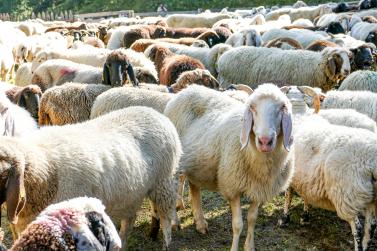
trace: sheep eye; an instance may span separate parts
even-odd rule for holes
[[[281,111],[282,109],[283,111],[287,109],[286,103],[285,105],[284,103],[281,107]]]

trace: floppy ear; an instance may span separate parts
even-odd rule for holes
[[[292,115],[286,108],[282,113],[282,121],[281,123],[283,135],[283,144],[285,149],[289,152],[290,150],[290,148],[293,142],[292,133]]]
[[[249,106],[245,108],[243,119],[243,123],[240,136],[241,150],[244,149],[247,145],[249,141],[250,137],[250,133],[253,125],[253,116],[250,108]]]
[[[30,91],[28,89],[24,89],[20,95],[18,100],[17,103],[20,107],[26,108],[26,95],[28,95]]]
[[[15,158],[10,160],[11,166],[8,177],[6,188],[6,199],[8,219],[12,224],[16,224],[18,220],[18,216],[24,207],[26,202],[26,196],[24,184],[24,177],[25,161],[19,158]]]
[[[14,120],[12,116],[8,110],[9,109],[7,109],[4,116],[5,116],[5,126],[3,136],[14,136],[15,127]]]
[[[127,68],[127,72],[130,79],[133,84],[133,86],[137,86],[139,85],[139,81],[136,79],[133,68],[131,64],[128,64]]]
[[[332,56],[328,59],[327,63],[326,70],[327,75],[332,78],[334,78],[336,73],[336,64],[335,60],[333,56]]]
[[[105,85],[111,85],[110,74],[109,70],[106,63],[105,63],[103,67],[103,76],[102,83]]]

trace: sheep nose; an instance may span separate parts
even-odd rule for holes
[[[265,136],[261,136],[263,137],[258,137],[259,149],[263,152],[270,152],[272,150],[273,138],[271,137]]]

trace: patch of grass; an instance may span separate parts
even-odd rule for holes
[[[310,209],[310,225],[300,226],[300,216],[303,211],[303,203],[298,197],[294,197],[292,201],[291,214],[291,222],[287,228],[282,229],[277,226],[278,219],[282,215],[284,204],[284,195],[279,195],[270,202],[263,205],[260,208],[255,232],[256,236],[256,247],[258,251],[329,251],[352,250],[353,246],[352,241],[352,237],[349,225],[337,217],[335,213],[319,209]],[[209,225],[209,235],[203,235],[196,232],[191,209],[187,194],[185,197],[186,209],[182,210],[178,212],[182,229],[179,231],[173,231],[173,239],[171,250],[190,251],[215,251],[229,250],[232,239],[231,218],[230,209],[227,202],[217,193],[204,191],[202,194],[203,208]],[[162,244],[162,232],[160,232],[158,241],[154,242],[148,236],[150,228],[150,223],[151,215],[149,211],[149,203],[146,201],[138,215],[135,225],[128,242],[129,250],[141,251],[148,250],[148,251],[161,250]],[[247,225],[246,218],[248,207],[248,200],[243,198],[242,201],[242,208],[244,223],[244,227],[240,243],[240,251],[246,238],[246,231]],[[6,212],[3,212],[2,225],[5,231],[5,238],[4,243],[9,247],[11,243],[11,234],[6,226]]]

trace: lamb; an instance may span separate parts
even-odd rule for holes
[[[197,69],[205,69],[204,65],[198,60],[188,56],[184,55],[178,55],[172,52],[168,48],[156,44],[149,47],[145,53],[145,55],[149,58],[155,63],[158,73],[159,80],[161,84],[169,86],[173,84],[178,78],[180,74],[186,71]]]
[[[103,201],[109,215],[116,224],[121,223],[120,234],[123,249],[126,248],[127,235],[134,222],[137,212],[145,197],[149,198],[161,222],[164,235],[164,246],[168,247],[171,241],[171,222],[175,214],[175,199],[176,195],[174,177],[176,168],[180,159],[181,147],[178,135],[174,126],[167,118],[150,108],[142,107],[131,107],[110,113],[90,121],[72,125],[47,127],[21,138],[5,137],[0,138],[0,157],[3,161],[0,170],[2,174],[8,173],[7,180],[7,187],[1,186],[1,192],[5,195],[1,200],[0,204],[6,202],[8,219],[13,224],[16,235],[20,234],[26,227],[47,205],[80,196],[95,197]],[[9,171],[10,166],[15,171]]]
[[[180,168],[190,182],[190,191],[194,217],[197,231],[205,234],[208,230],[201,206],[200,197],[200,188],[220,191],[230,203],[232,212],[233,241],[231,250],[238,250],[238,243],[242,228],[242,220],[240,200],[240,195],[247,195],[251,200],[248,215],[248,230],[245,245],[245,250],[255,250],[254,239],[254,230],[259,204],[269,200],[279,192],[287,187],[293,172],[293,152],[288,152],[291,148],[291,105],[288,99],[275,85],[267,84],[258,87],[256,91],[252,93],[245,104],[212,90],[199,86],[191,86],[176,95],[168,103],[164,112],[170,119],[176,127],[180,136],[184,152],[180,162]]]
[[[40,102],[40,107],[38,115],[39,119],[38,122],[40,126],[51,125],[61,125],[79,123],[89,119],[92,106],[97,96],[111,88],[109,87],[111,86],[98,84],[67,83],[61,86],[56,86],[49,89],[44,93]]]
[[[36,122],[26,110],[17,105],[12,103],[6,96],[5,93],[0,92],[0,134],[4,136],[14,136],[19,137],[28,135],[34,131],[37,130],[37,126]]]
[[[372,92],[366,91],[348,91],[331,91],[327,92],[320,106],[325,109],[336,108],[349,109],[353,109],[368,116],[376,122],[377,122],[377,113],[376,109],[377,105],[377,94]]]
[[[198,60],[207,68],[214,77],[218,77],[218,72],[216,68],[216,65],[219,59],[224,53],[232,48],[233,47],[229,45],[219,44],[211,48],[200,48],[186,47],[174,45],[166,45],[167,48],[176,54],[185,55],[189,56]]]
[[[350,74],[342,83],[339,88],[339,90],[344,90],[363,91],[369,91],[377,93],[377,76],[376,72],[372,71],[362,70],[364,71],[356,71]]]
[[[376,175],[377,157],[377,135],[364,129],[357,129],[329,124],[323,119],[311,117],[301,122],[294,134],[295,140],[295,173],[290,186],[305,200],[305,209],[307,210],[309,204],[328,210],[335,211],[339,217],[349,223],[354,237],[355,250],[368,250],[368,243],[375,232],[375,185],[374,179]],[[290,188],[286,194],[285,215],[287,220],[292,191]],[[361,216],[365,216],[365,224],[364,229],[359,229],[358,222]]]
[[[167,23],[169,27],[178,28],[190,28],[205,27],[210,28],[218,21],[224,19],[232,18],[233,17],[229,14],[216,13],[210,14],[205,13],[203,14],[196,15],[186,14],[174,14],[169,16],[166,20]]]
[[[38,112],[40,103],[40,99],[42,95],[42,91],[41,90],[38,86],[34,85],[28,85],[24,87],[13,86],[15,87],[9,89],[5,91],[5,93],[9,100],[28,111],[33,118],[37,121],[38,119]]]
[[[71,49],[67,50],[55,50],[47,49],[39,52],[33,60],[31,70],[33,73],[37,68],[40,65],[44,62],[48,60],[55,59],[64,59],[69,60],[76,63],[89,65],[96,67],[102,67],[105,62],[108,55],[111,51],[104,49],[82,50],[75,50]]]
[[[20,65],[16,73],[15,80],[15,85],[20,86],[22,87],[30,84],[32,79],[32,73],[31,69],[32,65],[31,63],[24,63]]]
[[[55,59],[51,60],[48,60],[40,65],[35,71],[32,76],[32,84],[37,85],[41,88],[42,92],[53,86],[61,85],[67,82],[72,82],[89,83],[98,84],[102,83],[102,69],[95,67],[82,64],[74,63],[74,62],[62,59]]]
[[[225,43],[231,45],[232,47],[247,46],[253,46],[257,47],[261,46],[262,42],[261,36],[260,36],[259,32],[258,32],[253,29],[246,29],[235,33],[228,38]]]
[[[119,250],[121,247],[121,241],[114,225],[105,211],[105,207],[100,200],[95,198],[79,197],[48,206],[25,230],[14,244],[10,250],[14,251],[29,250],[41,250],[47,247],[53,247],[60,250],[71,250],[72,248],[76,250]]]
[[[275,48],[249,47],[238,47],[225,52],[218,61],[217,68],[219,73],[218,78],[221,87],[225,88],[234,83],[248,85],[252,87],[264,82],[269,81],[284,85],[308,85],[314,87],[319,87],[325,91],[329,90],[338,83],[338,81],[346,77],[350,71],[350,63],[348,57],[348,52],[342,48],[327,48],[320,53],[300,50],[283,50]],[[228,62],[239,62],[236,64],[231,64]]]

